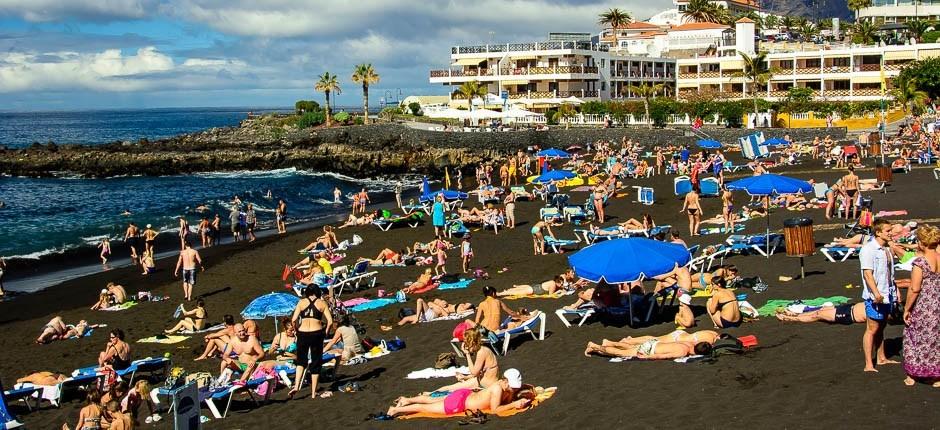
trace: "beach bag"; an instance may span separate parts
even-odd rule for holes
[[[213,378],[211,374],[207,372],[197,372],[191,374],[185,375],[185,384],[195,381],[198,388],[206,387],[210,385]]]
[[[187,382],[185,377],[186,375],[185,369],[181,367],[174,367],[170,369],[165,382],[165,389],[172,390],[178,388],[182,386]]]
[[[435,362],[434,367],[436,369],[445,369],[456,366],[456,355],[453,351],[439,354]]]
[[[387,350],[391,352],[398,351],[405,348],[406,346],[404,341],[397,337],[394,340],[386,341],[385,345]]]
[[[725,355],[738,355],[744,353],[744,347],[741,341],[734,336],[723,334],[714,342],[711,355],[714,357]]]

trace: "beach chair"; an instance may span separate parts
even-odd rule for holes
[[[933,170],[933,174],[935,177],[935,179],[940,180],[940,168],[934,168]]]
[[[571,327],[573,322],[577,321],[577,326],[580,327],[596,312],[596,306],[592,303],[587,303],[576,309],[564,309],[566,308],[557,309],[555,313],[567,328]],[[568,319],[571,317],[576,317],[571,320]]]
[[[445,222],[445,230],[449,238],[456,237],[461,238],[470,233],[470,230],[466,226],[462,220],[458,219],[453,219]]]
[[[720,193],[720,184],[717,178],[709,177],[701,180],[699,184],[700,190],[700,195],[703,197],[717,197]]]
[[[23,401],[29,411],[32,411],[33,406],[30,402],[31,399],[36,398],[36,407],[39,408],[39,400],[38,395],[41,390],[42,389],[31,384],[21,384],[21,386],[12,389],[3,391],[3,403],[8,406],[17,401]]]
[[[647,205],[653,205],[655,201],[655,196],[653,187],[642,187],[638,192],[638,202]]]
[[[489,218],[485,217],[482,223],[484,229],[492,228],[497,235],[498,233],[498,228],[505,226],[505,221],[503,215],[499,215]]]
[[[24,425],[18,421],[8,409],[8,399],[7,392],[3,390],[3,396],[0,400],[0,429],[6,430],[20,427]],[[2,386],[0,386],[0,391],[2,391]]]
[[[671,225],[662,225],[658,226],[655,226],[647,231],[646,234],[649,237],[655,237],[661,234],[667,235],[671,230]]]
[[[769,237],[762,235],[732,235],[727,238],[726,243],[731,246],[730,252],[745,252],[753,250],[766,257],[773,254],[783,241],[783,235],[779,234],[770,234]],[[768,244],[769,240],[769,253],[767,252]]]
[[[517,200],[524,200],[528,201],[533,199],[534,194],[527,192],[524,186],[514,186],[509,189],[515,195]]]
[[[225,418],[230,410],[231,404],[235,394],[243,391],[248,393],[250,398],[256,406],[260,406],[258,399],[253,391],[263,384],[267,383],[266,390],[261,399],[266,402],[273,393],[276,383],[276,377],[267,376],[248,380],[245,384],[231,384],[227,386],[200,392],[200,399],[210,410],[214,418],[219,419]],[[220,410],[219,406],[224,401],[224,409]],[[219,405],[215,404],[219,401]]]
[[[587,215],[584,211],[582,207],[578,206],[565,206],[562,213],[566,220],[570,222],[577,222],[579,223],[587,219]]]
[[[336,297],[341,296],[346,285],[353,285],[354,291],[358,289],[363,281],[368,280],[370,289],[375,286],[377,271],[369,271],[370,263],[368,260],[361,260],[355,264],[352,271],[341,276],[337,276],[329,287],[331,291],[340,290],[336,293]]]
[[[723,259],[730,251],[732,247],[722,244],[720,244],[714,247],[708,247],[705,249],[712,252],[703,251],[703,255],[693,258],[688,264],[690,269],[697,271],[708,271],[712,266],[715,259]]]
[[[816,199],[823,200],[827,200],[826,193],[829,188],[828,183],[823,182],[813,184],[814,195]]]
[[[674,192],[676,196],[683,196],[687,194],[692,191],[692,185],[691,181],[689,177],[684,175],[674,178]]]
[[[116,372],[122,379],[126,379],[130,385],[133,381],[137,373],[148,373],[152,374],[159,371],[164,376],[171,363],[170,358],[160,357],[157,358],[149,357],[137,360],[131,362],[130,366],[125,369]],[[126,377],[130,374],[129,378]]]
[[[688,252],[689,252],[690,256],[693,256],[699,251],[700,245],[697,244],[687,248]]]
[[[626,232],[622,232],[616,225],[611,227],[601,228],[600,231],[616,231],[616,234],[598,234],[589,230],[581,229],[574,229],[575,234],[581,233],[583,237],[588,245],[601,241],[613,239],[630,237],[630,234]]]
[[[564,217],[556,207],[545,207],[540,209],[539,214],[540,218],[544,221],[549,223],[553,223],[563,221]]]
[[[517,335],[530,334],[536,340],[544,340],[545,324],[545,314],[537,309],[531,312],[531,317],[515,328],[509,329],[504,329],[495,334],[495,342],[488,339],[484,341],[497,353],[504,356],[508,354],[509,346],[511,339]],[[463,353],[460,347],[460,341],[454,337],[451,342],[451,346],[456,352],[458,356],[463,357]],[[503,327],[507,326],[510,319],[507,318],[502,325]],[[538,329],[537,333],[533,330]]]
[[[857,252],[859,248],[838,246],[825,246],[820,248],[820,252],[831,262],[844,262]]]
[[[411,228],[417,227],[421,222],[423,218],[419,213],[412,213],[414,214],[398,216],[387,218],[380,218],[372,221],[372,224],[376,226],[383,231],[388,231],[395,226],[407,225]]]
[[[425,203],[423,204],[411,204],[405,205],[401,208],[405,215],[410,215],[414,213],[426,212],[430,215],[431,208],[429,204]]]
[[[580,239],[576,235],[576,239],[570,240],[562,239],[558,239],[551,236],[544,236],[545,244],[551,248],[554,253],[563,253],[565,247],[570,247],[578,245],[580,243]]]

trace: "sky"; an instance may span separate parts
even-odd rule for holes
[[[670,0],[612,2],[588,0],[331,0],[0,0],[0,110],[17,111],[83,109],[232,106],[292,106],[297,99],[314,99],[323,102],[323,94],[312,91],[317,76],[327,71],[339,76],[342,92],[335,103],[341,106],[361,106],[362,88],[349,79],[355,64],[371,63],[382,79],[370,88],[370,104],[375,107],[383,95],[444,95],[446,88],[428,84],[428,70],[448,67],[450,46],[471,44],[545,40],[550,31],[598,32],[597,15],[610,7],[619,7],[641,20],[671,6]]]

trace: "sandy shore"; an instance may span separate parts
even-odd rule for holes
[[[761,346],[741,356],[723,357],[713,364],[679,364],[672,362],[615,362],[582,356],[586,342],[629,335],[662,334],[673,330],[669,309],[661,322],[639,329],[591,323],[579,328],[565,328],[552,312],[573,300],[569,296],[558,300],[534,299],[508,302],[510,306],[547,311],[547,338],[541,342],[519,338],[499,366],[520,368],[527,383],[558,388],[558,393],[541,406],[509,418],[491,420],[490,426],[573,428],[630,424],[645,427],[689,426],[748,428],[852,427],[871,428],[905,424],[928,429],[940,421],[936,390],[927,386],[905,387],[901,366],[883,366],[877,374],[864,373],[860,342],[864,327],[785,323],[767,317],[727,331],[736,335],[756,334]],[[61,315],[68,323],[83,319],[125,329],[136,358],[170,353],[175,365],[190,371],[218,372],[218,361],[192,362],[193,354],[203,346],[198,336],[176,345],[132,343],[168,327],[182,291],[167,261],[148,279],[127,268],[76,279],[45,291],[0,303],[4,335],[0,340],[0,376],[7,387],[25,373],[42,370],[65,372],[93,363],[106,342],[106,330],[99,330],[89,337],[39,346],[32,343],[41,328],[53,315]],[[272,422],[373,428],[454,427],[457,419],[363,423],[367,414],[385,410],[394,398],[445,385],[446,380],[405,380],[407,372],[433,366],[437,354],[448,351],[453,322],[423,324],[381,333],[378,327],[396,320],[398,305],[356,314],[373,338],[401,336],[408,348],[362,365],[341,368],[332,388],[348,381],[359,381],[363,391],[326,399],[286,401],[286,390],[279,390],[271,403],[252,410],[250,402],[236,401],[228,419],[209,421],[207,428],[260,428]],[[296,251],[310,241],[316,231],[301,231],[262,240],[251,246],[236,245],[205,253],[207,270],[200,276],[195,293],[205,296],[212,322],[226,313],[237,314],[253,298],[270,291],[285,291],[280,278],[282,264],[298,260]],[[474,232],[475,267],[484,267],[493,277],[488,281],[476,281],[467,289],[428,293],[425,297],[442,297],[451,302],[479,302],[484,284],[502,288],[539,279],[545,280],[567,268],[567,255],[532,256],[529,230],[541,204],[533,201],[517,204],[518,229]],[[726,261],[740,267],[743,276],[761,276],[771,287],[761,294],[749,291],[748,301],[759,307],[768,300],[843,295],[858,301],[862,290],[845,286],[860,284],[858,260],[831,264],[819,253],[806,259],[806,281],[778,282],[778,276],[799,274],[799,260],[778,254],[769,259],[758,256],[734,256]],[[892,219],[929,219],[940,216],[935,180],[928,169],[915,169],[911,174],[896,174],[887,194],[871,194],[877,210],[909,210],[909,215]],[[672,195],[672,176],[661,176],[629,182],[656,188],[657,204],[648,207],[631,202],[633,195],[612,201],[607,211],[616,222],[650,212],[659,224],[672,224],[689,240],[686,217],[678,213],[682,202]],[[380,232],[372,226],[340,230],[340,240],[359,233],[366,241],[351,250],[341,264],[353,262],[357,256],[373,256],[384,247],[396,248],[433,237],[431,225]],[[110,281],[121,283],[132,293],[147,291],[172,296],[170,301],[141,304],[123,312],[95,312],[87,310],[104,284]],[[74,398],[58,409],[47,407],[29,413],[19,404],[11,408],[29,428],[55,428],[75,421],[81,403]],[[374,296],[377,289],[394,290],[424,268],[380,268],[377,288],[349,296]],[[810,164],[785,173],[832,183],[843,173]],[[810,215],[818,225],[827,223],[820,208],[802,212],[774,211],[770,225],[779,229],[784,218]],[[888,326],[888,354],[900,361],[901,325]],[[694,301],[699,328],[710,329],[702,298]],[[824,243],[845,230],[817,228],[815,242]],[[706,217],[719,213],[718,199],[702,199]],[[723,235],[696,237],[690,243],[712,244],[725,239]],[[763,232],[764,219],[747,222],[747,233]],[[264,342],[275,334],[271,320],[261,323]],[[562,238],[573,237],[571,224],[553,230]],[[448,270],[460,268],[456,250],[449,254]],[[583,202],[586,193],[572,193],[572,201]],[[870,168],[859,173],[863,179],[876,176]],[[168,421],[144,428],[172,428]],[[736,192],[738,202],[748,197]]]

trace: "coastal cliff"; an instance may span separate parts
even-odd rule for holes
[[[620,140],[624,135],[648,145],[658,145],[682,143],[691,144],[697,139],[682,130],[582,129],[493,133],[456,133],[419,130],[395,124],[382,124],[306,130],[288,129],[247,124],[240,127],[218,128],[156,141],[118,142],[102,145],[36,145],[20,150],[0,149],[0,174],[41,177],[68,174],[90,177],[107,177],[127,175],[168,175],[211,171],[264,170],[290,167],[339,173],[355,177],[408,173],[439,173],[445,166],[466,167],[535,145],[542,147],[565,147],[576,144],[583,145],[601,139]],[[830,134],[837,139],[845,136],[845,129],[796,129],[768,131],[768,137],[789,132],[797,141]],[[752,131],[737,129],[717,129],[708,131],[715,138],[727,143]]]

